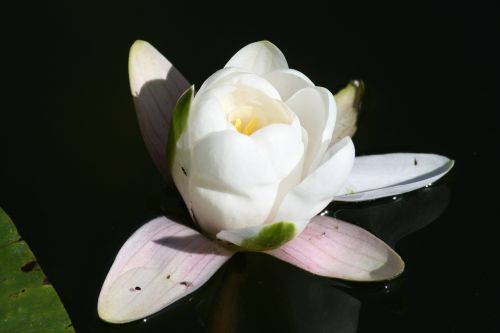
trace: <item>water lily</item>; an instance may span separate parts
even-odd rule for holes
[[[236,53],[223,68],[207,79],[197,92],[171,63],[147,42],[137,41],[131,48],[129,63],[130,84],[143,137],[154,161],[165,179],[172,180],[183,198],[197,229],[190,228],[164,217],[155,218],[136,231],[120,250],[103,285],[98,303],[99,316],[106,321],[116,323],[129,322],[150,315],[200,287],[237,251],[261,251],[318,275],[357,281],[374,281],[390,279],[400,274],[404,267],[403,261],[389,246],[362,228],[330,217],[317,215],[333,200],[360,201],[395,195],[417,189],[435,181],[451,169],[454,162],[440,155],[404,153],[355,157],[351,137],[356,129],[357,111],[363,88],[362,82],[353,81],[334,96],[327,89],[315,86],[309,78],[297,70],[290,69],[282,52],[272,43],[265,41],[249,44]]]

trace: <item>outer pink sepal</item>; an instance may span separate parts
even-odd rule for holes
[[[98,312],[101,319],[113,323],[121,323],[133,321],[151,315],[177,300],[191,293],[200,287],[231,257],[233,253],[217,245],[192,229],[172,221],[164,217],[160,217],[149,222],[136,231],[126,242],[119,252],[107,276],[100,293],[98,303]]]
[[[402,273],[404,267],[404,263],[397,253],[382,241],[367,231],[354,225],[326,216],[318,216],[313,219],[302,233],[294,239],[279,248],[266,252],[275,257],[315,274],[328,277],[359,281],[375,281],[391,279]]]
[[[147,42],[138,40],[131,47],[129,58],[129,76],[131,91],[134,98],[135,107],[141,132],[147,148],[162,176],[168,181],[170,177],[166,161],[166,147],[172,114],[174,108],[179,97],[190,85],[180,72],[169,61]]]

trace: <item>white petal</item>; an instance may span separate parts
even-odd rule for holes
[[[321,161],[324,153],[330,144],[335,124],[336,112],[336,107],[334,97],[327,89],[319,87],[309,87],[301,90],[296,93],[285,102],[299,118],[302,125],[308,133],[308,147],[305,154],[304,169],[304,174],[307,174],[314,170]]]
[[[168,305],[198,289],[231,257],[232,253],[210,241],[194,230],[162,217],[153,220],[138,229],[126,242],[120,250],[107,276],[100,293],[98,301],[98,314],[102,320],[113,323],[125,323],[146,317],[160,310]]]
[[[249,250],[263,250],[280,246],[294,236],[300,234],[312,217],[316,215],[327,206],[337,192],[341,188],[351,169],[354,159],[354,147],[351,140],[347,137],[328,150],[323,164],[299,184],[292,188],[285,196],[276,215],[273,219],[274,223],[245,228],[221,231],[217,234],[217,238],[237,245]]]
[[[300,235],[279,248],[265,252],[271,255],[317,275],[348,280],[363,281],[377,281],[391,279],[402,273],[405,264],[401,259],[389,246],[367,231],[354,225],[327,216],[316,216]]]
[[[170,125],[171,113],[179,97],[189,87],[189,83],[176,68],[153,47],[145,41],[136,41],[131,48],[129,56],[129,75],[131,91],[134,98],[135,106],[142,135],[149,152],[158,168],[166,180],[171,178],[165,160],[166,146]]]
[[[283,54],[275,45],[268,41],[258,41],[260,42],[255,42],[248,45],[239,50],[228,62],[224,67],[235,67],[260,75],[279,69],[288,68],[288,65]]]
[[[313,82],[302,73],[296,70],[290,69],[282,69],[274,71],[268,73],[263,76],[266,79],[277,89],[280,94],[283,101],[288,100],[293,94],[302,89],[308,87],[314,87]]]
[[[278,177],[282,179],[288,176],[297,166],[302,160],[304,152],[304,144],[302,141],[302,130],[300,126],[293,126],[285,124],[272,124],[261,129],[253,133],[251,137],[261,149],[261,150],[266,152],[269,159],[275,170]]]
[[[240,75],[238,74],[249,73],[237,68],[232,67],[230,68],[224,68],[217,71],[204,81],[202,85],[198,91],[198,93],[201,93],[208,89],[212,88],[215,84],[216,85],[222,81],[234,75]]]
[[[262,224],[266,219],[273,205],[279,183],[279,179],[265,152],[264,153],[250,137],[231,130],[210,134],[196,145],[192,153],[191,188],[191,196],[193,212],[200,226],[206,231],[215,235],[220,229],[229,229]]]
[[[200,140],[211,133],[226,130],[232,127],[228,122],[223,107],[219,98],[215,94],[209,93],[197,94],[190,111],[188,123],[188,136],[189,134],[188,144],[190,149]]]
[[[244,190],[244,188],[256,185],[265,185],[273,183],[278,179],[266,155],[254,141],[251,137],[231,130],[227,130],[221,132],[213,133],[197,144],[192,153],[193,167],[193,177],[207,178],[207,181],[213,182],[237,191]]]
[[[231,85],[233,86],[242,85],[258,89],[271,98],[280,100],[281,96],[274,86],[271,83],[260,76],[253,73],[245,72],[236,68],[225,68],[218,71],[208,78],[203,84],[198,93],[201,94],[210,89],[224,85]]]
[[[274,220],[277,221],[294,221],[299,231],[303,230],[308,221],[324,209],[342,187],[351,171],[354,160],[354,145],[348,136],[330,148],[325,155],[325,160],[314,172],[309,175],[300,183],[291,189],[284,199]]]
[[[280,94],[273,85],[263,78],[255,74],[251,73],[235,72],[228,75],[221,77],[210,85],[211,88],[222,86],[231,86],[235,87],[240,86],[245,86],[257,89],[272,99],[281,100]]]
[[[443,156],[432,154],[400,153],[392,153],[394,154],[374,155],[356,157],[353,169],[344,187],[334,199],[337,201],[357,201],[370,200],[400,194],[421,188],[434,182],[446,174],[454,166],[454,161]]]
[[[348,136],[352,137],[356,131],[357,127],[358,110],[361,103],[361,100],[364,93],[364,86],[363,81],[353,80],[344,88],[334,96],[337,107],[337,117],[331,143],[334,144],[344,137]]]

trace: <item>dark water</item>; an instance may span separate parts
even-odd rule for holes
[[[440,6],[421,3],[395,6],[333,4],[329,8],[309,2],[299,6],[241,3],[224,6],[207,3],[202,8],[188,3],[173,7],[166,2],[103,2],[95,5],[88,2],[56,2],[34,5],[22,4],[6,11],[14,23],[4,21],[3,54],[4,103],[0,111],[0,204],[11,216],[60,295],[78,332],[379,332],[494,332],[500,330],[498,315],[500,292],[494,271],[498,261],[497,167],[493,161],[498,150],[497,97],[496,4],[478,1],[467,5]],[[99,289],[118,249],[135,229],[164,210],[177,210],[176,198],[166,191],[142,143],[128,86],[127,67],[128,48],[137,38],[148,40],[167,56],[191,82],[199,85],[238,49],[249,42],[268,38],[283,50],[291,67],[306,73],[315,83],[336,91],[352,78],[363,78],[368,86],[359,128],[354,140],[358,154],[411,151],[440,153],[457,160],[453,171],[432,187],[403,196],[360,204],[340,204],[329,207],[330,214],[363,226],[394,246],[407,263],[405,274],[390,283],[356,284],[316,277],[261,254],[236,255],[200,290],[145,321],[122,326],[105,324],[97,318],[96,305]]]

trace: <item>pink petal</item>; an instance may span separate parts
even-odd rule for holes
[[[402,273],[404,267],[404,263],[396,252],[391,249],[388,245],[367,231],[354,225],[326,216],[316,216],[299,236],[277,249],[265,252],[291,264],[315,274],[328,277],[359,281],[377,281],[391,279]]]
[[[166,162],[166,146],[170,125],[172,111],[179,97],[190,85],[178,70],[150,44],[144,41],[136,41],[131,48],[129,58],[129,74],[130,84],[140,128],[147,148],[157,167],[166,180],[170,179],[169,173]]]
[[[194,230],[163,217],[160,217],[149,222],[136,231],[125,243],[119,252],[107,276],[100,293],[98,303],[98,314],[102,320],[113,323],[121,323],[133,321],[150,315],[162,309],[168,305],[198,289],[231,257],[233,253],[217,245]]]

